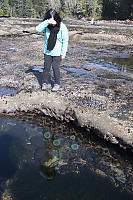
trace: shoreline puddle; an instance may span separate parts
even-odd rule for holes
[[[14,95],[18,92],[16,90],[2,87],[0,87],[0,96],[6,95],[10,94],[8,95]]]
[[[131,80],[132,82],[133,72],[133,68],[132,59],[133,57],[129,58],[115,58],[111,57],[95,58],[91,57],[93,58],[86,59],[85,63],[80,66],[81,67],[75,67],[73,64],[73,67],[65,66],[63,66],[63,69],[68,72],[66,73],[71,75],[76,78],[93,79],[103,77],[111,79],[120,79]],[[110,75],[108,74],[111,73]]]
[[[90,76],[86,73],[89,71],[82,69],[81,69],[74,67],[63,67],[64,70],[67,71],[68,74],[73,74],[71,75],[77,78],[79,77],[82,78],[90,78]]]
[[[111,57],[99,58],[93,59],[93,58],[86,62],[86,64],[82,66],[84,66],[90,68],[99,68],[103,69],[112,70],[116,72],[123,72],[132,74],[133,72],[133,66],[132,62],[133,60],[133,56],[129,57],[131,58],[115,58]]]

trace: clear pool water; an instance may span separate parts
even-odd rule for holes
[[[25,122],[14,120],[0,119],[0,191],[1,199],[5,199],[3,197],[11,196],[13,200],[41,200],[45,199],[50,200],[123,200],[132,200],[133,198],[132,192],[133,184],[132,166],[131,156],[121,155],[112,148],[109,148],[105,145],[100,144],[101,142],[97,139],[93,139],[85,136],[84,130],[76,130],[69,124],[68,128],[62,124],[53,122],[47,123],[42,126],[29,122]]]

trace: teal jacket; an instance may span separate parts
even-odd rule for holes
[[[68,45],[68,32],[67,28],[65,24],[61,22],[60,26],[60,30],[57,35],[57,39],[54,49],[50,51],[46,49],[48,48],[47,47],[48,39],[50,34],[50,30],[46,27],[49,25],[48,20],[46,20],[44,21],[37,26],[36,27],[36,31],[39,33],[44,33],[45,37],[44,50],[44,54],[46,54],[52,56],[66,56],[67,49]]]

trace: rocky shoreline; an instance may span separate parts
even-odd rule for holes
[[[17,19],[12,20],[8,19],[0,19],[1,29],[0,33],[1,41],[0,53],[1,57],[0,82],[1,88],[8,88],[16,90],[16,94],[9,94],[1,96],[0,101],[0,114],[7,116],[13,116],[17,113],[31,112],[35,115],[42,114],[50,116],[62,121],[64,120],[69,122],[73,121],[79,126],[86,128],[89,132],[92,128],[95,129],[95,133],[104,139],[120,146],[120,147],[133,149],[133,78],[132,74],[122,73],[118,71],[103,69],[92,64],[92,67],[87,67],[90,58],[116,56],[122,57],[124,56],[129,57],[133,52],[133,35],[131,34],[133,27],[125,27],[120,26],[116,27],[110,25],[105,26],[101,26],[98,24],[94,26],[89,25],[85,25],[79,28],[79,25],[69,23],[68,19],[65,21],[69,29],[70,39],[67,57],[62,63],[61,68],[61,74],[62,78],[61,89],[56,93],[51,93],[51,85],[49,85],[48,91],[42,92],[40,88],[41,78],[41,72],[43,65],[43,36],[35,33],[35,25],[40,22],[36,21],[29,21],[27,22]],[[72,71],[76,69],[76,72]]]

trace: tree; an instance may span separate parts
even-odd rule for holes
[[[132,0],[103,0],[103,6],[102,17],[106,19],[119,19],[123,20],[127,19],[131,19],[133,18],[132,14],[133,10],[133,5]]]
[[[35,13],[33,6],[32,0],[23,0],[23,17],[34,17]]]
[[[48,9],[53,8],[63,16],[66,15],[71,15],[78,18],[83,18],[81,17],[88,18],[100,18],[102,15],[102,18],[107,19],[133,19],[133,0],[0,0],[0,16],[4,16],[25,17],[38,17],[43,18],[44,14]]]
[[[1,7],[0,11],[0,15],[1,15],[5,17],[9,17],[11,13],[10,12],[10,8],[8,0],[2,0],[0,3],[1,3],[0,6]]]
[[[34,9],[36,12],[37,17],[39,17],[43,18],[44,14],[48,8],[48,0],[33,0],[32,3],[33,1],[33,5]]]
[[[132,4],[131,0],[119,0],[119,10],[117,14],[119,19],[130,19],[131,12],[132,12],[131,8],[131,4]]]
[[[13,16],[14,3],[14,0],[8,0],[9,3],[11,16]]]
[[[77,6],[80,2],[80,0],[66,0],[65,2],[67,10],[67,13],[71,14],[70,13],[74,16],[75,14],[77,17]]]
[[[65,13],[66,5],[65,4],[65,0],[60,0],[60,12]]]
[[[114,9],[115,11],[114,4],[114,0],[103,0],[103,4],[102,17],[106,19],[113,19],[114,17]]]

